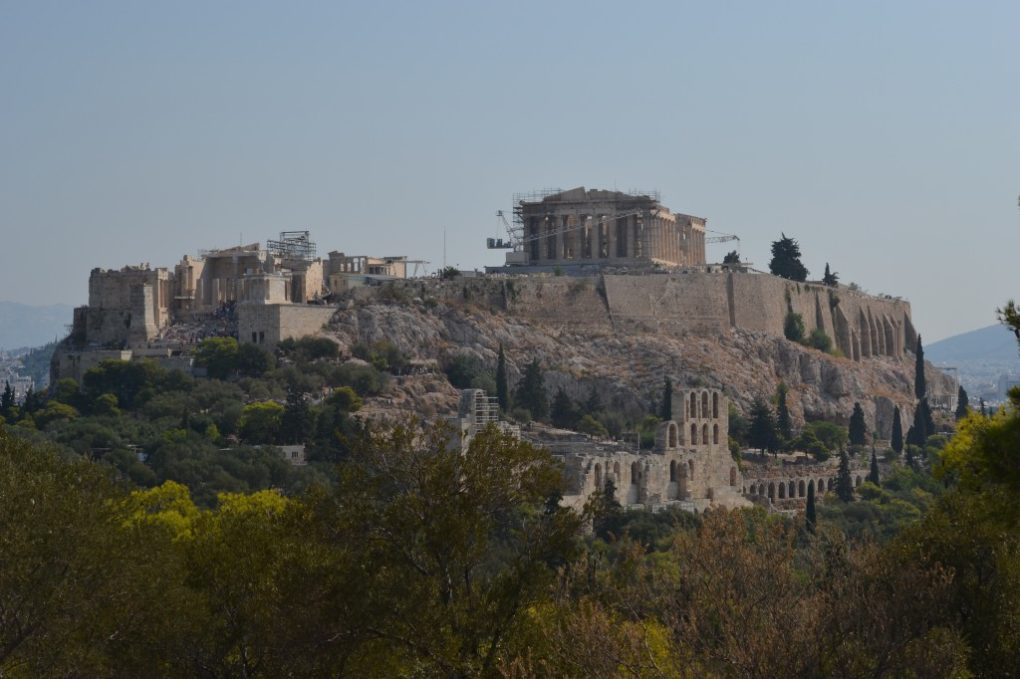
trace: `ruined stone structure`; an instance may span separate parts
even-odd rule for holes
[[[641,268],[650,266],[681,267],[705,264],[705,219],[672,212],[660,203],[657,195],[579,188],[543,196],[536,200],[519,200],[515,208],[515,218],[523,228],[522,250],[508,255],[507,266],[554,266],[591,265]]]
[[[605,489],[607,481],[612,481],[618,501],[624,506],[652,508],[674,505],[690,510],[704,510],[714,505],[732,507],[749,504],[741,495],[743,480],[736,463],[730,455],[728,441],[728,401],[721,391],[713,389],[688,389],[675,391],[673,398],[673,418],[659,425],[653,451],[633,451],[614,444],[570,441],[558,442],[540,442],[564,461],[568,489],[564,497],[564,504],[580,509],[594,492]]]

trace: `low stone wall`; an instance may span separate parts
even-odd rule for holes
[[[289,304],[265,304],[242,303],[237,306],[238,328],[238,338],[241,343],[252,343],[270,349],[284,339],[297,338],[318,333],[336,312],[336,307],[328,306]]]

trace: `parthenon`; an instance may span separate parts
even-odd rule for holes
[[[673,212],[661,204],[656,193],[628,193],[580,187],[542,196],[534,200],[520,199],[515,203],[515,218],[523,228],[523,253],[514,253],[517,257],[508,256],[508,264],[547,265],[608,264],[618,266],[649,266],[683,267],[705,264],[705,219]]]

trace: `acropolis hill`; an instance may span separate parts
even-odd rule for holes
[[[578,189],[517,202],[518,239],[504,266],[484,275],[462,275],[446,281],[438,277],[409,277],[412,261],[404,257],[351,256],[335,251],[320,259],[307,231],[285,233],[275,240],[185,256],[173,269],[139,265],[116,270],[94,269],[89,280],[89,304],[76,310],[73,330],[53,357],[53,377],[78,379],[99,360],[148,358],[187,369],[194,346],[207,335],[224,334],[270,349],[284,339],[319,333],[331,334],[347,350],[354,342],[386,339],[413,358],[442,361],[456,352],[468,352],[493,368],[498,345],[507,347],[512,379],[535,356],[543,362],[552,388],[563,386],[575,397],[596,383],[623,405],[638,410],[668,375],[677,384],[717,386],[744,413],[753,398],[771,394],[779,380],[791,387],[793,416],[846,417],[856,400],[864,406],[872,431],[887,438],[894,405],[908,418],[912,412],[912,349],[917,339],[907,301],[812,282],[798,283],[738,266],[711,265],[705,261],[705,220],[669,211],[652,195]],[[802,317],[806,334],[818,329],[831,339],[837,353],[830,355],[785,340],[783,323],[791,312]],[[398,407],[454,410],[457,398],[451,390],[431,391],[423,403],[409,386],[406,395],[389,399]],[[953,388],[932,369],[934,397]]]

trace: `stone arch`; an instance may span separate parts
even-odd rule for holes
[[[774,482],[769,482],[768,487],[767,494],[770,499],[775,499],[776,491]]]
[[[719,444],[719,425],[714,423],[713,428],[713,436],[712,438],[713,444]]]
[[[713,392],[712,399],[712,418],[719,418],[719,396],[718,392]]]
[[[737,480],[737,471],[736,467],[731,467],[729,474],[730,486],[736,486]]]
[[[804,480],[800,480],[798,483],[798,497],[806,497],[806,489]]]
[[[819,495],[824,494],[825,490],[825,485],[823,479],[817,479],[816,490]]]
[[[764,483],[759,482],[757,489],[757,494],[760,496],[764,497],[765,495],[765,487]]]
[[[640,478],[640,465],[637,461],[633,461],[631,465],[631,485],[638,485]]]
[[[615,482],[618,484],[622,481],[620,464],[618,461],[613,464],[613,473],[615,478]]]
[[[696,393],[692,392],[689,399],[689,411],[690,409],[689,418],[697,418],[697,398]]]
[[[698,429],[696,424],[692,423],[690,429],[691,433],[690,438],[690,445],[698,445]]]
[[[707,391],[703,391],[701,398],[701,416],[704,418],[708,417],[710,412],[709,405],[709,397]]]
[[[710,443],[709,433],[709,429],[708,424],[704,424],[702,428],[702,443],[706,445]]]
[[[667,428],[667,446],[670,448],[676,448],[678,445],[678,427],[675,422],[669,422]]]
[[[780,483],[778,487],[778,499],[785,499],[786,495],[786,483]]]
[[[796,486],[795,481],[791,480],[790,479],[788,487],[789,490],[788,495],[791,499],[796,497]]]
[[[600,463],[596,463],[594,467],[594,471],[595,485],[596,489],[600,489],[602,486],[602,467]]]
[[[694,480],[695,465],[693,460],[688,460],[688,479],[692,481]]]
[[[674,460],[670,462],[669,473],[669,478],[670,482],[677,482],[677,472],[676,461]]]

